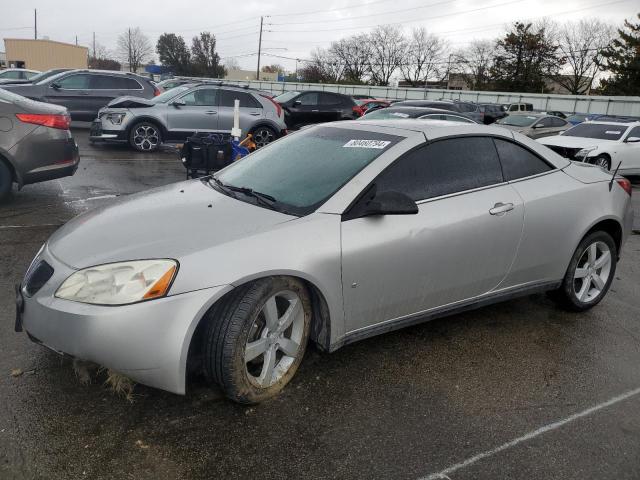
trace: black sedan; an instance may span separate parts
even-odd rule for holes
[[[281,105],[285,113],[285,122],[288,128],[294,130],[306,125],[341,120],[353,119],[358,116],[356,112],[357,105],[352,97],[342,94],[332,92],[316,91],[312,91],[296,92],[286,92],[273,98],[273,100]]]

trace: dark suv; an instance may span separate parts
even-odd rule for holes
[[[502,118],[506,117],[508,115],[501,105],[497,104],[479,104],[479,108],[481,112],[484,116],[483,121],[485,125],[491,124]]]
[[[98,110],[117,97],[128,96],[150,98],[159,95],[160,91],[149,79],[139,75],[124,72],[91,70],[72,70],[48,78],[35,84],[19,85],[0,85],[1,88],[34,100],[65,106],[74,120],[91,121],[97,116]]]
[[[285,123],[289,129],[296,129],[306,125],[340,120],[353,119],[357,117],[355,110],[357,106],[352,97],[334,92],[312,91],[306,91],[302,92],[286,92],[273,98],[273,100],[281,105],[285,113]]]

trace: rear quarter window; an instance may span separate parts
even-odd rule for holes
[[[505,180],[508,181],[515,180],[543,173],[554,169],[548,163],[528,150],[510,141],[494,138],[494,142],[500,159]]]

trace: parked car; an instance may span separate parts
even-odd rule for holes
[[[572,160],[595,164],[607,170],[615,169],[621,161],[619,173],[623,175],[640,175],[640,122],[632,122],[626,123],[614,122],[588,121],[575,126],[559,136],[544,138],[540,142],[564,157]]]
[[[272,99],[281,105],[284,110],[286,126],[290,129],[297,129],[306,125],[326,122],[338,120],[346,120],[356,118],[356,104],[352,97],[338,93],[311,90],[300,92],[286,92]]]
[[[589,114],[575,113],[576,114],[569,115],[566,119],[566,121],[573,125],[576,125],[583,122],[587,121],[589,118]]]
[[[16,330],[24,329],[33,341],[77,358],[92,361],[131,377],[134,381],[184,395],[189,371],[198,370],[233,400],[252,404],[276,395],[292,378],[302,360],[309,339],[328,352],[355,341],[424,321],[534,292],[549,291],[566,309],[588,311],[604,298],[615,276],[616,264],[633,223],[629,180],[617,177],[609,190],[611,175],[598,168],[575,165],[522,135],[490,126],[423,122],[387,121],[385,125],[356,121],[311,126],[257,151],[210,177],[160,187],[81,215],[56,231],[37,254],[18,289]]]
[[[558,134],[572,127],[567,121],[552,115],[538,114],[513,114],[497,121],[496,125],[511,130],[516,131],[534,139]]]
[[[6,198],[15,182],[20,189],[25,185],[73,175],[78,167],[79,159],[78,148],[69,130],[70,118],[65,108],[31,100],[7,91],[0,90],[0,172],[0,200]]]
[[[494,123],[498,120],[507,116],[508,115],[500,104],[478,104],[479,109],[483,116],[482,120],[484,124],[488,125]]]
[[[484,115],[481,111],[478,105],[470,102],[464,102],[448,100],[440,100],[436,101],[430,100],[406,100],[393,104],[396,106],[411,106],[442,109],[464,114],[479,123],[483,123]]]
[[[151,98],[160,94],[160,90],[146,77],[130,73],[112,71],[90,70],[71,70],[45,79],[34,84],[18,85],[0,85],[0,87],[31,99],[59,105],[66,107],[73,120],[91,121],[95,118],[99,109],[117,97],[125,96],[133,96],[143,98]]]
[[[512,103],[508,105],[507,111],[508,113],[521,112],[533,112],[533,105],[529,103]]]
[[[549,115],[552,115],[566,120],[567,116],[564,112],[560,111],[544,111],[546,112],[541,112],[541,113]]]
[[[27,80],[40,73],[40,71],[20,68],[7,68],[9,69],[0,70],[0,80]]]
[[[90,134],[90,141],[104,141],[127,142],[135,149],[141,151],[154,151],[165,141],[182,141],[196,132],[205,133],[230,133],[233,126],[234,99],[240,100],[240,127],[243,133],[251,133],[258,149],[286,133],[283,111],[279,104],[253,90],[210,83],[197,83],[175,87],[152,99],[144,99],[133,97],[123,97],[112,101],[98,112],[97,119],[93,122]]]
[[[392,106],[387,108],[373,111],[364,115],[360,120],[384,120],[413,119],[436,120],[452,121],[466,123],[478,123],[472,119],[464,115],[449,110],[430,108],[403,106]]]
[[[363,115],[370,109],[375,106],[378,107],[385,108],[390,105],[390,101],[385,99],[361,99],[355,100],[356,106],[354,111],[358,117]]]
[[[6,85],[31,84],[36,83],[45,79],[63,72],[71,70],[72,69],[51,69],[34,75],[27,79],[0,79],[0,85]]]
[[[169,90],[178,86],[193,83],[195,82],[192,80],[176,78],[171,78],[169,79],[163,80],[157,83],[157,86],[164,91]]]

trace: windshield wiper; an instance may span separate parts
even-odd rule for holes
[[[278,210],[274,205],[276,198],[268,194],[256,191],[248,187],[239,187],[227,184],[223,182],[215,176],[209,176],[209,183],[212,179],[218,187],[224,192],[229,194],[235,198],[238,197],[233,193],[236,192],[255,198],[257,202],[266,207],[273,210]]]

